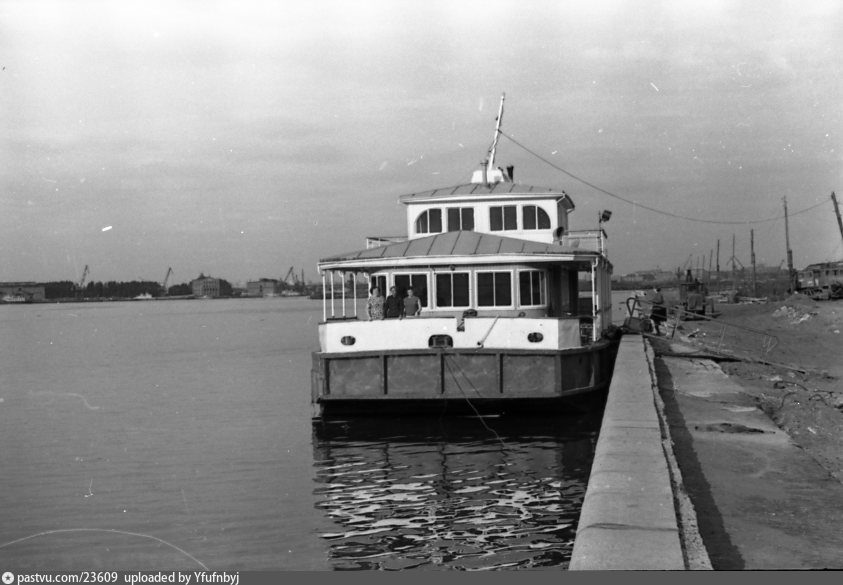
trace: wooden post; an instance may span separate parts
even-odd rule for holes
[[[835,194],[836,193],[832,192],[831,197],[833,204],[840,233],[843,239],[843,220],[841,220],[841,216]]]
[[[753,298],[758,296],[757,288],[756,269],[756,259],[754,249],[754,230],[751,229],[751,254],[752,272],[752,276]]]
[[[731,258],[732,268],[732,288],[737,289],[736,273],[735,262],[736,259],[735,254],[735,234],[733,234],[732,243],[732,254]]]
[[[788,271],[788,280],[791,293],[795,292],[796,287],[795,283],[792,252],[789,241],[789,230],[787,204],[786,197],[783,197],[785,228],[786,248]]]
[[[718,285],[718,293],[721,289],[720,282],[720,266],[719,262],[720,250],[720,241],[721,240],[717,239],[716,254],[716,273]]]
[[[710,289],[711,281],[712,264],[713,256],[713,250],[714,249],[710,250],[709,259],[708,271],[707,280],[707,285]]]

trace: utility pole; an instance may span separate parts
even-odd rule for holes
[[[753,297],[758,297],[757,287],[756,270],[756,260],[754,248],[754,231],[755,230],[751,229],[751,253],[752,273],[752,277]]]
[[[708,271],[707,282],[707,286],[710,287],[711,283],[712,260],[713,258],[713,250],[714,249],[710,250],[709,259]]]
[[[786,197],[783,197],[784,214],[785,224],[786,249],[788,269],[788,279],[790,290],[791,292],[795,292],[795,284],[793,264],[793,256],[789,241],[789,229]]]
[[[733,234],[732,243],[732,254],[731,258],[732,268],[732,288],[737,289],[736,273],[735,262],[735,234]]]
[[[843,221],[841,220],[841,216],[835,194],[833,191],[831,194],[831,198],[833,202],[835,212],[840,233],[843,239]]]
[[[721,240],[717,239],[717,244],[716,251],[717,249],[716,258],[716,273],[718,285],[718,293],[721,289],[720,282],[720,266],[719,262],[720,250],[720,241]]]

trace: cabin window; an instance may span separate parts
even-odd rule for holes
[[[527,230],[540,229],[550,229],[551,225],[549,216],[545,210],[535,205],[524,205],[522,211],[523,229]]]
[[[519,289],[520,297],[519,301],[521,306],[537,306],[546,304],[545,295],[545,273],[542,271],[531,270],[519,272]]]
[[[406,296],[408,288],[413,288],[414,295],[420,299],[420,303],[422,307],[428,307],[427,277],[427,273],[417,273],[415,274],[395,274],[394,279],[394,284],[396,288],[398,296],[403,299]]]
[[[511,275],[511,272],[477,272],[477,305],[483,307],[512,307]]]
[[[375,287],[379,289],[380,296],[385,297],[388,293],[386,282],[386,275],[376,275],[371,277],[369,283],[370,293],[371,295],[371,289]]]
[[[437,307],[467,307],[470,305],[469,284],[469,273],[455,272],[453,273],[442,273],[436,274],[436,303]]]
[[[442,232],[442,214],[441,209],[430,209],[421,213],[416,220],[416,233],[438,233]]]
[[[490,231],[517,230],[517,206],[496,206],[490,207]]]
[[[457,231],[461,230],[470,231],[474,230],[474,208],[447,208],[448,222],[448,231]]]

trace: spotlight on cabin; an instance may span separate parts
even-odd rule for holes
[[[601,213],[599,222],[602,223],[608,222],[611,217],[612,213],[610,210],[604,210]]]

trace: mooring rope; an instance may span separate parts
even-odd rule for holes
[[[479,397],[480,393],[459,365],[453,360],[453,364],[449,363],[449,357],[453,357],[446,354],[445,357],[445,362],[448,368],[450,374],[465,400],[474,412],[484,427],[495,436],[505,449],[507,445],[496,431],[487,425],[483,417],[471,401],[463,389],[455,373],[453,368],[456,368],[460,372],[467,382]]]

